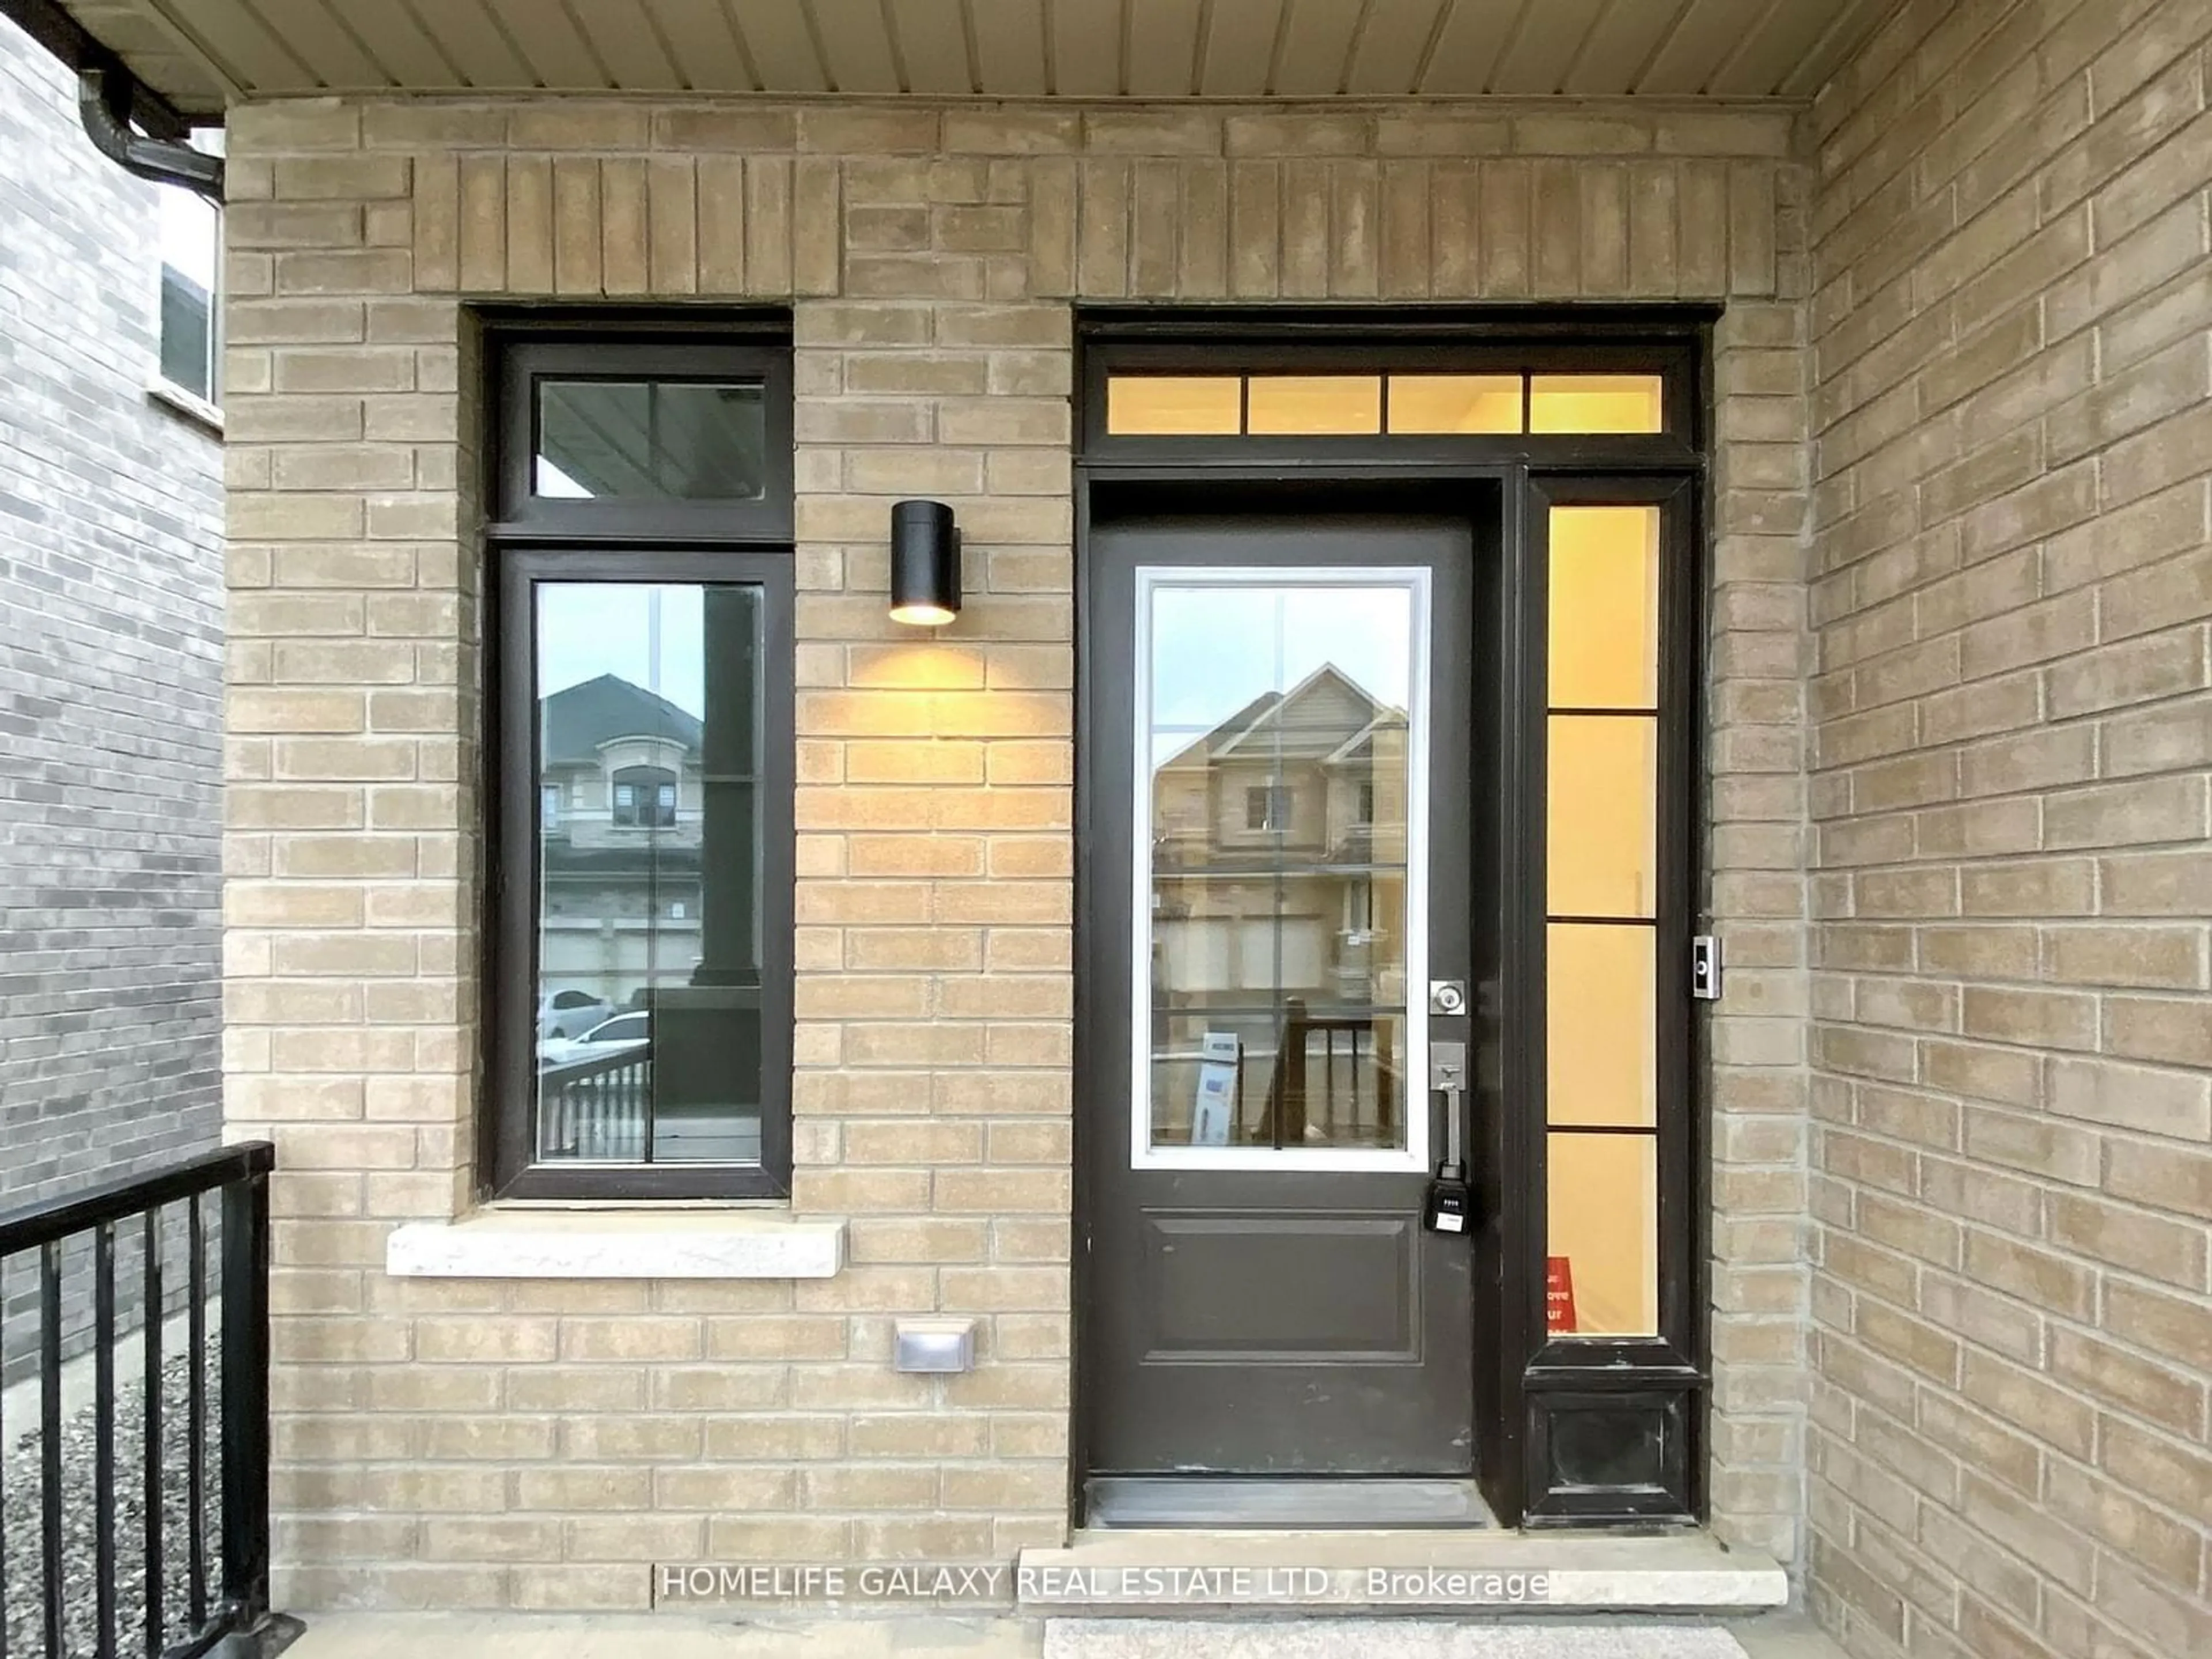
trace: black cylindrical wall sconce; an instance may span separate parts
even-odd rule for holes
[[[951,507],[941,502],[922,500],[896,501],[892,509],[890,550],[891,619],[901,623],[933,627],[952,622],[962,606],[959,534]]]

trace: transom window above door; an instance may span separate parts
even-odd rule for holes
[[[1667,430],[1665,379],[1658,374],[1582,373],[1534,374],[1457,373],[1195,374],[1130,372],[1110,374],[1106,381],[1105,435],[1144,437],[1589,434],[1656,434]]]
[[[1632,314],[1529,316],[1527,329],[1507,331],[1516,313],[1488,307],[1477,311],[1410,313],[1360,343],[1324,309],[1249,318],[1255,332],[1230,345],[1170,319],[1102,314],[1097,331],[1116,337],[1085,350],[1080,413],[1085,462],[1189,459],[1224,462],[1279,453],[1286,459],[1382,464],[1492,461],[1547,465],[1696,465],[1710,431],[1705,360],[1670,338],[1639,337]]]

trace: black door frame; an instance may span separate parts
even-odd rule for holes
[[[1483,1158],[1475,1278],[1477,1331],[1494,1330],[1494,1364],[1476,1373],[1477,1468],[1483,1492],[1504,1525],[1699,1521],[1706,1511],[1704,1419],[1710,1378],[1707,1285],[1711,1205],[1705,1023],[1693,1005],[1661,1024],[1661,1340],[1550,1342],[1545,1335],[1541,1179],[1509,1187],[1508,1171],[1540,1175],[1543,1103],[1541,813],[1522,806],[1542,785],[1544,626],[1538,502],[1634,499],[1667,501],[1661,704],[1674,712],[1662,729],[1660,950],[1682,955],[1709,902],[1704,826],[1707,633],[1712,307],[1117,309],[1079,316],[1075,500],[1076,757],[1074,1237],[1070,1512],[1080,1524],[1094,1395],[1084,1362],[1092,1263],[1086,1230],[1097,1158],[1121,1153],[1085,1130],[1085,1059],[1098,1042],[1099,998],[1125,994],[1086,970],[1085,941],[1126,920],[1095,915],[1096,895],[1083,878],[1090,812],[1127,810],[1091,772],[1092,665],[1101,660],[1087,605],[1093,519],[1133,498],[1364,507],[1395,501],[1433,511],[1440,493],[1468,507],[1486,489],[1502,495],[1502,556],[1476,580],[1477,618],[1498,625],[1496,674],[1477,673],[1477,754],[1491,759],[1502,805],[1487,863],[1479,860],[1478,953],[1494,940],[1498,959],[1471,964],[1476,982],[1494,978],[1501,995],[1479,1018],[1503,1066],[1493,1092],[1479,1097],[1474,1147]],[[1103,434],[1107,372],[1133,368],[1192,372],[1657,372],[1668,376],[1664,435],[1604,436],[1113,438]],[[1656,1426],[1664,1476],[1615,1487],[1569,1478],[1556,1431],[1577,1419],[1602,1436],[1638,1421]]]

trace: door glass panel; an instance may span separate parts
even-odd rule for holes
[[[763,638],[759,589],[747,585],[546,581],[534,588],[538,742],[538,903],[535,926],[537,1156],[546,1162],[757,1164],[762,1154],[762,805],[755,772],[761,751]]]
[[[1398,434],[1517,434],[1522,430],[1522,378],[1518,375],[1472,375],[1420,374],[1391,376],[1389,384],[1389,431]]]
[[[1233,435],[1240,433],[1242,416],[1242,386],[1238,376],[1113,375],[1107,386],[1107,428],[1115,435]]]
[[[1553,916],[1646,918],[1654,915],[1655,862],[1656,720],[1647,716],[1553,715],[1548,723],[1547,837],[1548,910]]]
[[[1539,374],[1530,377],[1529,430],[1533,434],[1656,434],[1663,431],[1663,378],[1656,375]]]
[[[1311,435],[1378,434],[1382,426],[1382,382],[1379,376],[1325,375],[1322,376],[1254,376],[1248,381],[1247,431],[1254,434]]]
[[[629,381],[544,379],[537,382],[537,444],[532,488],[538,497],[752,500],[762,498],[767,477],[764,386],[759,382],[726,384],[681,381]]]
[[[1651,1135],[1553,1132],[1547,1135],[1547,1170],[1550,1331],[1555,1336],[1650,1336],[1658,1334],[1656,1141]]]
[[[1147,1098],[1138,1153],[1220,1158],[1240,1151],[1401,1158],[1424,1139],[1425,1122],[1408,1123],[1407,1066],[1421,1036],[1407,988],[1421,978],[1425,878],[1426,577],[1424,572],[1153,569],[1139,572],[1138,829],[1135,1067]]]
[[[1553,1126],[1652,1127],[1656,1125],[1655,929],[1633,924],[1590,925],[1554,923],[1547,929],[1549,970],[1547,1064],[1549,1120]]]
[[[1657,622],[1660,514],[1654,505],[1555,507],[1549,515],[1549,707],[1555,708],[1653,709],[1657,697]]]

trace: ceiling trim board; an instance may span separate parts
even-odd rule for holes
[[[1902,9],[1907,0],[1846,0],[1797,65],[1778,84],[1777,95],[1800,97],[1808,101],[1842,66],[1839,43],[1849,40],[1862,46],[1872,41],[1887,24],[1892,14]]]
[[[226,102],[243,99],[247,95],[246,87],[233,68],[225,63],[204,41],[177,16],[169,0],[137,0],[145,12],[190,60],[199,65],[216,83]]]

